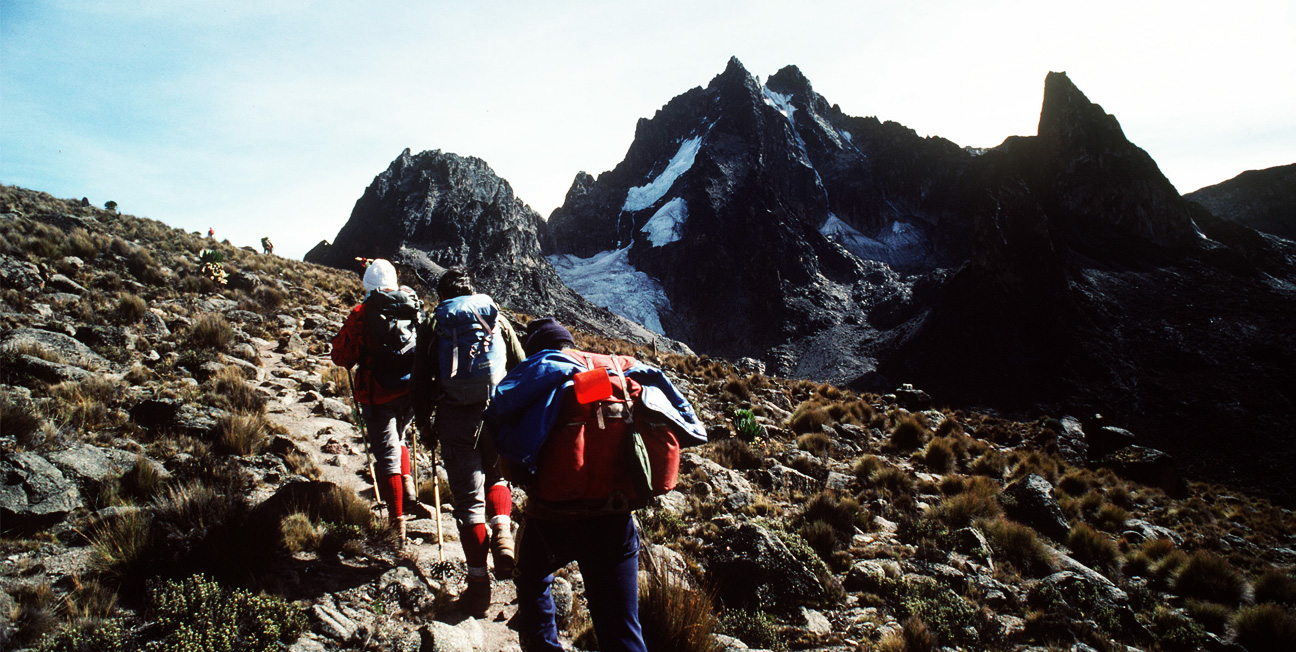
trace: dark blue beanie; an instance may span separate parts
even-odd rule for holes
[[[556,320],[552,318],[542,318],[530,322],[526,328],[526,336],[524,347],[525,354],[530,356],[540,351],[550,349],[561,349],[574,343],[571,333]]]

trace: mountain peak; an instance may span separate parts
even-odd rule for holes
[[[767,79],[766,87],[776,92],[795,95],[807,98],[813,97],[813,90],[810,82],[795,65],[788,65]]]
[[[1053,145],[1079,144],[1083,142],[1121,142],[1127,141],[1116,118],[1103,110],[1101,106],[1090,101],[1085,95],[1069,78],[1065,72],[1051,72],[1046,76],[1044,98],[1037,132],[1041,139]]]

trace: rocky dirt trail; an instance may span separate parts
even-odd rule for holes
[[[439,513],[444,543],[437,545],[437,522],[431,519],[407,520],[407,542],[400,552],[389,548],[361,559],[343,558],[336,567],[311,566],[308,573],[289,574],[291,589],[286,597],[312,602],[315,627],[293,648],[300,651],[334,649],[337,643],[387,648],[384,639],[392,644],[391,649],[496,652],[520,650],[516,633],[507,626],[516,611],[516,595],[511,580],[494,579],[491,604],[484,618],[474,618],[461,611],[456,598],[462,588],[466,568],[442,472],[442,500],[447,503]],[[322,473],[320,479],[352,490],[364,500],[375,500],[362,434],[350,421],[351,405],[349,399],[324,397],[317,389],[321,374],[329,365],[328,359],[266,341],[258,347],[262,364],[254,383],[267,397],[267,415],[272,422],[284,428],[298,449],[309,456]],[[392,595],[391,583],[398,582],[406,589],[423,582],[433,603],[404,609],[378,605],[379,596]],[[430,452],[421,446],[417,452],[418,476],[425,481],[429,478]],[[339,623],[323,622],[341,616]],[[265,488],[271,494],[278,487]]]

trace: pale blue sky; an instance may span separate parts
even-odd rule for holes
[[[237,245],[254,245],[263,234],[275,240],[278,253],[298,258],[317,241],[334,237],[365,188],[403,149],[437,149],[483,158],[544,216],[559,204],[578,170],[598,174],[620,162],[633,138],[635,123],[691,87],[705,85],[735,55],[762,80],[789,63],[800,67],[819,93],[851,115],[874,115],[967,146],[994,146],[1010,135],[1034,135],[1046,72],[1064,70],[1089,97],[1117,117],[1131,140],[1148,151],[1181,193],[1222,181],[1243,171],[1296,162],[1296,4],[1286,0],[1049,3],[1009,1],[823,2],[310,2],[166,2],[155,0],[81,2],[0,0],[0,181],[95,203],[116,200],[122,210],[197,232],[210,226]]]

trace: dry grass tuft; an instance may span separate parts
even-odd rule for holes
[[[743,440],[736,438],[723,440],[707,448],[711,458],[721,465],[734,470],[748,470],[761,468],[764,459],[762,455],[754,450]]]
[[[646,649],[686,652],[712,652],[718,649],[713,638],[718,625],[710,593],[692,588],[690,580],[679,571],[665,568],[665,564],[649,563],[639,590],[639,613]]]
[[[211,313],[204,313],[198,317],[190,328],[186,337],[187,344],[195,349],[225,351],[233,344],[235,337],[234,329],[222,315]]]
[[[217,420],[216,451],[237,455],[252,455],[260,453],[267,445],[269,422],[263,414],[249,414],[227,413]]]
[[[1071,550],[1076,559],[1096,569],[1114,569],[1120,557],[1120,553],[1114,541],[1085,523],[1079,523],[1071,529],[1067,537],[1067,545]]]
[[[912,451],[922,447],[929,437],[930,433],[927,428],[917,416],[909,415],[904,418],[892,429],[888,443],[893,450],[904,451]]]
[[[833,447],[833,440],[827,433],[820,431],[815,432],[809,432],[798,437],[796,443],[798,448],[809,452],[818,457],[826,457]]]
[[[1246,581],[1224,558],[1209,552],[1200,550],[1190,555],[1176,576],[1173,588],[1181,597],[1208,600],[1234,606],[1240,604],[1246,588]]]
[[[1283,607],[1270,603],[1241,608],[1232,621],[1237,631],[1237,641],[1250,652],[1277,652],[1291,649],[1292,642],[1296,640],[1296,616]]]
[[[829,422],[830,416],[827,409],[817,403],[807,402],[799,406],[789,421],[789,427],[794,433],[801,434],[820,431],[825,424]]]
[[[1289,571],[1285,572],[1277,568],[1268,568],[1256,579],[1253,586],[1255,599],[1257,603],[1269,602],[1286,605],[1290,607],[1296,607],[1296,576]]]
[[[318,549],[327,529],[315,525],[306,514],[298,513],[289,514],[280,521],[280,542],[284,549],[291,553],[295,553],[313,551]]]
[[[982,520],[977,523],[978,527],[983,533],[998,559],[1010,564],[1021,572],[1040,577],[1051,570],[1052,558],[1035,531],[1029,527],[1003,518]]]

